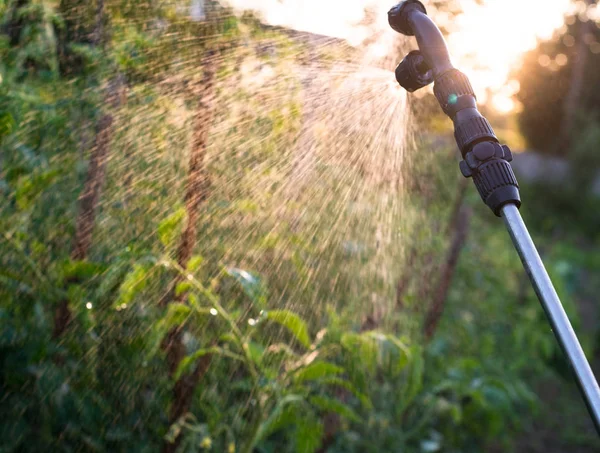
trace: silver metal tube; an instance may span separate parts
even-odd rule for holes
[[[508,204],[502,208],[502,216],[529,278],[549,320],[555,335],[573,370],[591,416],[598,431],[600,434],[600,389],[575,333],[528,231],[517,207],[513,204]]]

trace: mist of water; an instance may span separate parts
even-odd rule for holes
[[[311,315],[316,307],[354,304],[363,314],[374,314],[379,320],[392,309],[396,281],[401,269],[410,231],[422,216],[406,203],[405,190],[410,181],[412,139],[411,116],[406,93],[398,87],[390,70],[394,62],[377,57],[370,45],[354,48],[341,40],[307,33],[280,31],[232,50],[220,65],[223,75],[218,78],[214,120],[210,126],[207,165],[211,183],[210,194],[202,213],[198,253],[231,268],[246,270],[263,279],[270,288],[273,306],[282,306]],[[193,111],[186,92],[177,84],[165,83],[151,88],[158,101],[149,106],[134,100],[120,110],[117,146],[109,164],[109,180],[97,236],[101,241],[118,233],[122,239],[133,242],[143,240],[157,248],[153,234],[156,226],[147,219],[161,220],[181,206],[185,185]],[[307,21],[311,13],[332,13],[307,4],[304,9]],[[132,159],[145,171],[130,171]],[[192,4],[195,12],[204,14],[199,2]],[[341,299],[354,293],[353,301]],[[342,21],[355,20],[349,13]]]

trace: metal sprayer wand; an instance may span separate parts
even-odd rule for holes
[[[429,17],[423,4],[417,0],[404,0],[388,12],[389,23],[394,30],[404,35],[415,36],[420,50],[410,52],[396,69],[396,78],[400,85],[411,93],[434,82],[434,93],[444,112],[453,120],[456,140],[464,160],[460,161],[460,170],[465,177],[472,177],[483,200],[497,216],[502,217],[557,339],[571,366],[596,428],[600,434],[600,389],[578,340],[518,209],[521,204],[518,184],[511,167],[512,154],[508,146],[500,144],[490,124],[477,109],[475,94],[467,77],[452,65],[445,41],[440,31]]]

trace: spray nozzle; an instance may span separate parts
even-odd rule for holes
[[[420,51],[415,50],[409,53],[396,68],[395,73],[396,79],[401,86],[409,92],[413,92],[430,84],[434,81],[433,72],[426,62]]]
[[[389,10],[388,15],[388,20],[391,28],[400,33],[405,35],[412,36],[415,34],[410,21],[410,12],[415,11],[419,11],[424,14],[428,14],[425,7],[419,0],[404,0]]]
[[[405,0],[393,7],[388,13],[388,20],[392,29],[404,35],[416,37],[422,57],[427,66],[432,70],[435,78],[453,68],[444,37],[438,28],[428,16],[425,6],[419,0]]]

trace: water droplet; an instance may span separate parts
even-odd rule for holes
[[[89,310],[90,310],[94,307],[93,306],[91,302],[87,302],[86,304],[86,308]]]
[[[194,278],[192,274],[188,274],[187,277],[188,280],[191,281],[194,279]]]
[[[210,310],[210,314],[214,316],[217,316],[218,314],[218,312],[215,308],[211,308]]]
[[[248,323],[251,327],[252,326],[256,325],[257,321],[254,319],[250,318],[248,321]]]
[[[121,309],[126,309],[127,308],[127,304],[123,303],[121,306]]]

